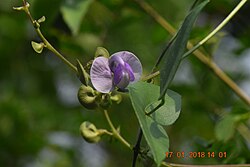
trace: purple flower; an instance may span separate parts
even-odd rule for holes
[[[93,62],[92,66],[90,70],[90,75],[91,81],[95,89],[99,91],[99,92],[106,93],[110,92],[116,87],[121,88],[119,89],[124,89],[131,83],[137,82],[139,80],[142,73],[142,66],[139,60],[133,53],[126,51],[119,51],[121,52],[114,53],[110,58],[102,57],[97,57]]]

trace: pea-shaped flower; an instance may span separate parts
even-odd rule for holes
[[[108,58],[104,57],[98,57],[94,60],[90,70],[90,75],[91,81],[95,89],[99,91],[99,92],[106,93],[110,92],[116,87],[121,88],[119,89],[124,89],[131,83],[137,82],[139,80],[142,73],[142,66],[139,60],[133,53],[126,51],[122,51],[115,53]]]

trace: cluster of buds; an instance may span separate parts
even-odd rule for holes
[[[110,56],[107,50],[99,46],[95,54],[95,59],[85,66],[86,70],[78,60],[77,65],[78,77],[82,84],[78,91],[78,97],[79,101],[85,108],[90,109],[102,108],[105,109],[109,108],[112,104],[112,102],[120,103],[122,99],[120,94],[117,94],[118,91],[126,92],[126,87],[131,83],[133,83],[139,80],[142,73],[142,68],[141,64],[139,60],[133,53],[126,51],[117,52]],[[104,129],[97,129],[95,125],[89,122],[83,122],[80,127],[80,132],[85,141],[92,143],[96,143],[100,141],[102,135],[107,134],[112,136],[113,134]]]
[[[105,94],[99,92],[93,89],[91,86],[81,85],[81,86],[78,91],[78,99],[79,101],[82,105],[83,106],[88,109],[95,109],[99,107],[105,109],[109,108],[112,104],[112,102],[116,102],[118,104],[121,102],[122,98],[123,97],[119,94],[112,95],[111,93]]]

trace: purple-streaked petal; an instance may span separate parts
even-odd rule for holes
[[[114,77],[113,79],[114,85],[118,87],[119,88],[123,89],[127,87],[130,82],[130,75],[126,69],[121,64],[120,63],[115,70],[114,73]]]
[[[113,82],[112,73],[109,67],[108,58],[102,57],[97,57],[93,62],[93,63],[90,70],[90,75],[91,81],[95,89],[99,91],[100,92],[104,93],[108,93],[108,92],[112,91],[113,87]]]
[[[114,70],[113,75],[113,81],[114,85],[117,85],[121,80],[123,76],[123,67],[120,63]]]
[[[112,56],[111,58],[110,56],[109,62],[109,66],[112,72],[116,71],[114,70],[119,66],[117,65],[121,65],[124,66],[125,64],[125,63],[121,57],[117,56]]]
[[[111,55],[110,59],[112,59],[115,55],[115,57],[117,56],[123,59],[124,62],[129,64],[133,72],[134,76],[134,81],[132,81],[132,83],[138,81],[140,78],[142,74],[142,66],[139,59],[132,53],[127,51],[119,51],[121,52],[117,52],[112,55]]]
[[[127,87],[129,85],[130,81],[129,75],[127,71],[123,70],[119,71],[122,73],[118,74],[120,78],[119,84],[118,82],[116,85],[117,87],[121,89],[123,89]]]
[[[135,80],[135,77],[132,69],[128,63],[125,63],[125,68],[129,75],[131,83],[132,82]]]

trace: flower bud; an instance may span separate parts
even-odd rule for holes
[[[23,6],[17,7],[13,7],[14,10],[21,11],[22,10],[27,11],[27,10],[30,6],[30,5],[27,1],[26,4]]]
[[[110,99],[118,104],[122,101],[122,96],[119,94],[117,94],[112,96],[111,95]]]
[[[78,93],[78,99],[79,101],[85,108],[90,109],[95,109],[97,107],[96,100],[96,96],[92,87],[83,85],[79,88]]]
[[[100,107],[102,107],[104,109],[108,109],[112,104],[112,102],[110,98],[110,94],[102,94],[100,101],[100,105],[99,103]]]
[[[95,54],[95,58],[101,56],[108,58],[109,58],[109,53],[105,48],[101,47],[97,47]]]
[[[102,134],[100,133],[99,132],[97,128],[96,128],[94,124],[91,123],[86,121],[87,122],[83,122],[80,126],[80,132],[82,136],[87,142],[92,143],[96,143],[100,141],[101,137]]]
[[[18,11],[25,10],[25,7],[23,6],[19,6],[21,7],[13,7],[13,9]]]
[[[32,48],[36,51],[34,52],[41,53],[42,52],[44,47],[45,47],[45,44],[41,42],[42,43],[38,43],[33,41],[31,42]]]
[[[39,23],[41,23],[45,22],[46,19],[45,16],[42,16],[41,18],[36,21]]]

